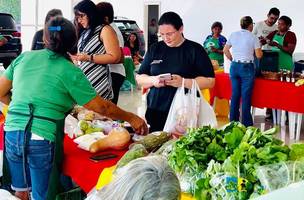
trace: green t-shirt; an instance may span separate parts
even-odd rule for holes
[[[223,54],[218,53],[214,52],[211,51],[211,46],[212,46],[217,49],[220,49],[219,43],[219,39],[218,39],[211,37],[209,38],[205,41],[204,48],[208,50],[207,51],[208,55],[211,60],[217,60],[219,64],[219,65],[223,65],[224,61],[224,59]]]
[[[81,70],[66,59],[47,49],[41,50],[26,52],[16,58],[4,73],[4,76],[13,82],[12,100],[9,106],[9,110],[22,113],[29,114],[29,108],[28,104],[31,103],[34,105],[34,115],[38,116],[42,116],[54,119],[63,119],[66,112],[67,112],[72,108],[74,104],[84,105],[97,96],[94,89]],[[55,137],[56,125],[52,122],[45,120],[34,118],[31,131],[36,134],[50,141],[54,141]],[[29,117],[16,115],[12,114],[8,114],[5,124],[5,131],[24,130]]]

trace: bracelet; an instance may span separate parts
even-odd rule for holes
[[[90,57],[90,62],[94,62],[94,54],[91,54]]]

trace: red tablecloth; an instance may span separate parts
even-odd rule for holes
[[[275,81],[258,78],[254,81],[254,86],[252,100],[252,106],[260,108],[270,108],[283,110],[287,111],[300,113],[304,113],[304,86],[298,87],[295,86],[294,83],[289,83],[285,82]],[[220,98],[229,99],[231,98],[231,82],[228,74],[224,73],[217,73],[216,78],[215,87],[211,91],[211,96]]]
[[[70,176],[87,194],[96,184],[100,174],[104,168],[110,167],[116,164],[121,157],[125,154],[126,150],[116,151],[117,150],[105,151],[96,154],[107,153],[111,153],[119,156],[116,158],[106,160],[97,162],[92,161],[89,159],[93,154],[78,148],[76,144],[66,135],[64,139],[64,152],[63,173],[68,176]]]

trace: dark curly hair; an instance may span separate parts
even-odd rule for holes
[[[290,27],[292,25],[292,21],[290,17],[286,16],[282,16],[278,19],[284,21],[285,24]]]
[[[211,27],[211,30],[215,28],[215,27],[219,27],[222,31],[223,27],[223,26],[221,22],[216,21],[216,22],[213,23]]]
[[[75,6],[74,7],[74,16],[75,14],[74,24],[75,24],[77,31],[79,37],[81,34],[85,29],[78,23],[77,18],[78,17],[80,12],[86,14],[88,18],[89,29],[91,30],[88,36],[85,40],[83,44],[85,45],[91,38],[94,34],[94,31],[97,26],[102,24],[102,20],[99,20],[99,17],[97,13],[97,8],[95,4],[90,0],[82,0]]]
[[[114,16],[114,10],[112,4],[108,2],[101,2],[96,5],[97,7],[97,14],[99,15],[102,22],[102,23],[107,24],[107,23],[111,24],[113,22]],[[108,22],[105,21],[105,17],[107,17],[108,18]]]
[[[52,19],[45,25],[43,37],[44,37],[45,47],[46,48],[52,51],[65,57],[69,60],[70,60],[68,53],[68,52],[72,54],[76,53],[77,49],[77,36],[75,27],[73,23],[61,16],[57,16],[53,19]]]

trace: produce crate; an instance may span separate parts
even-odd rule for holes
[[[260,69],[258,70],[263,71],[278,72],[279,70],[279,61],[278,63],[279,57],[278,52],[277,52],[266,50],[263,51],[263,56],[260,60],[259,67]]]
[[[268,71],[262,71],[261,73],[263,78],[265,79],[274,80],[279,80],[280,78],[280,74],[276,72]]]

